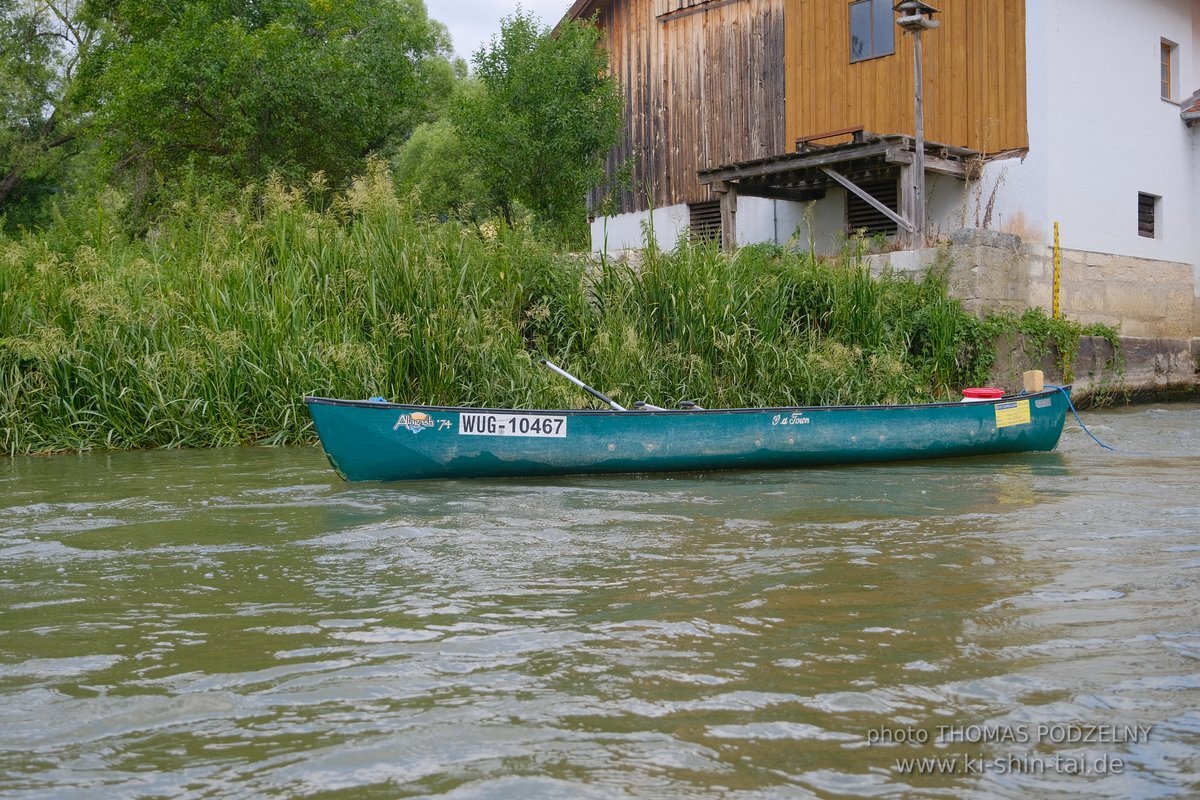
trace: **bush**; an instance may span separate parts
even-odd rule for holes
[[[247,190],[231,206],[187,201],[143,237],[131,238],[97,208],[95,219],[0,241],[0,447],[9,454],[84,449],[306,442],[314,437],[301,397],[307,394],[341,397],[381,395],[407,403],[566,408],[587,404],[590,398],[536,363],[543,354],[617,399],[671,404],[689,398],[714,407],[923,401],[972,381],[988,358],[979,323],[949,298],[936,275],[917,281],[888,276],[874,280],[850,258],[822,261],[771,246],[745,248],[732,257],[711,247],[684,244],[670,254],[650,250],[639,268],[570,256],[518,229],[430,222],[397,199],[390,173],[379,163],[331,203],[319,182],[310,193],[275,182]]]

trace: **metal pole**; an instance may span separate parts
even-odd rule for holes
[[[913,165],[915,177],[913,220],[914,227],[913,236],[915,247],[919,249],[926,247],[925,160],[923,106],[923,55],[921,29],[913,29],[914,47],[915,146]]]

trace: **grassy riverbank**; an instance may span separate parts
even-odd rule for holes
[[[543,354],[622,402],[644,399],[663,405],[690,398],[710,406],[890,402],[928,400],[982,379],[993,357],[988,326],[964,312],[936,277],[872,279],[851,254],[826,262],[775,247],[751,247],[730,257],[713,249],[686,246],[670,253],[649,252],[637,272],[613,262],[598,265],[560,253],[517,230],[494,233],[415,220],[380,167],[336,200],[316,203],[303,192],[271,184],[231,207],[185,204],[143,236],[130,237],[97,210],[93,218],[13,239],[0,239],[0,451],[11,454],[83,449],[301,442],[313,438],[302,395],[371,396],[421,403],[556,407],[588,405],[589,397],[536,364]]]

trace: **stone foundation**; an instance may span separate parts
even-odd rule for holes
[[[1119,360],[1106,340],[1085,336],[1071,378],[1077,392],[1159,392],[1180,387],[1194,391],[1200,370],[1200,311],[1196,272],[1192,265],[1076,251],[1061,251],[1060,310],[1065,317],[1084,324],[1103,323],[1120,331],[1121,353]],[[987,230],[961,230],[951,235],[948,243],[939,248],[874,255],[868,259],[871,270],[919,274],[933,267],[946,268],[950,293],[975,314],[1005,310],[1019,312],[1032,307],[1053,310],[1053,249],[1029,244],[1015,235]],[[998,385],[1020,389],[1022,370],[1042,368],[1049,382],[1062,382],[1064,377],[1056,365],[1057,353],[1030,355],[1022,341],[1001,343],[1001,353],[993,377]]]

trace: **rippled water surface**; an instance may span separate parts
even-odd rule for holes
[[[1085,413],[1085,422],[1120,452],[1103,451],[1072,426],[1055,454],[804,471],[359,485],[338,482],[318,449],[253,449],[0,459],[0,794],[7,798],[398,797],[495,798],[1200,797],[1200,406],[1175,405]]]

